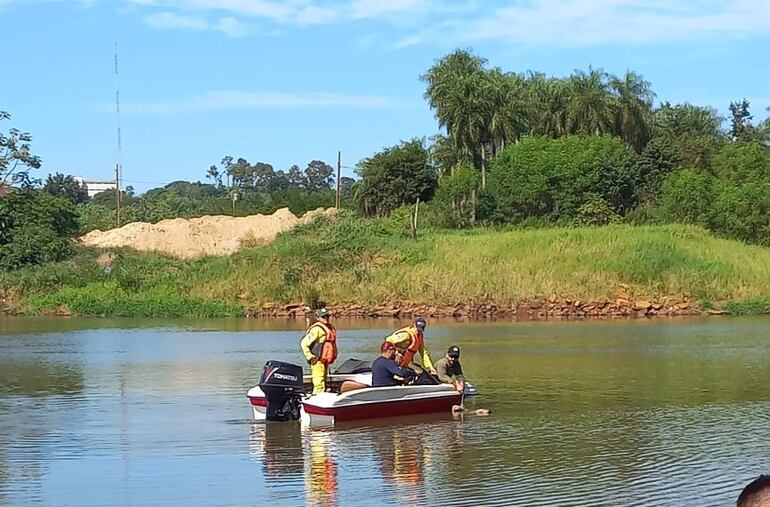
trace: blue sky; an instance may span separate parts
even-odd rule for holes
[[[765,0],[703,1],[667,0],[531,0],[525,1],[429,0],[0,0],[0,31],[3,37],[3,77],[0,81],[0,109],[13,113],[12,125],[33,134],[33,151],[43,157],[42,175],[57,171],[99,179],[111,179],[116,158],[115,80],[113,62],[116,41],[119,47],[123,178],[140,191],[178,179],[203,180],[206,169],[226,155],[271,163],[278,170],[319,158],[333,164],[340,149],[344,166],[353,167],[358,160],[401,140],[437,134],[437,125],[423,98],[424,87],[418,78],[434,61],[457,47],[470,48],[506,71],[536,70],[560,77],[590,65],[618,74],[630,68],[651,81],[658,100],[714,106],[724,115],[730,100],[749,98],[755,118],[765,118],[770,101],[770,3]]]

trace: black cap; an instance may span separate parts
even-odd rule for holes
[[[418,317],[415,321],[415,327],[420,330],[424,330],[426,326],[426,322],[424,318],[420,317]]]
[[[454,345],[448,348],[447,355],[451,357],[458,358],[460,357],[460,350],[458,346]]]

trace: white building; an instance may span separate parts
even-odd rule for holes
[[[116,187],[116,182],[114,181],[85,180],[84,178],[80,177],[75,177],[75,179],[80,185],[85,187],[89,198],[93,197],[97,194],[104,191],[109,190],[114,190]]]

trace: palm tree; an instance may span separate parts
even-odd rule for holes
[[[488,120],[491,115],[488,74],[485,68],[486,60],[465,50],[457,50],[436,62],[421,79],[427,83],[425,96],[434,111],[441,127],[446,128],[448,137],[454,141],[456,148],[474,159],[480,156],[483,185],[485,184],[484,143],[486,141]]]
[[[491,138],[493,153],[497,154],[508,143],[517,141],[521,134],[529,130],[530,102],[528,98],[523,79],[515,74],[504,74],[496,68],[489,72],[491,111],[491,115],[488,121],[488,127]]]
[[[627,71],[621,80],[613,75],[610,81],[610,85],[615,94],[615,132],[639,154],[651,137],[650,123],[651,119],[652,103],[655,96],[650,87],[650,83],[644,80],[642,76],[632,71]]]
[[[564,80],[546,78],[542,73],[530,73],[525,83],[530,104],[529,108],[530,116],[530,134],[537,135],[544,135],[556,138],[565,135],[567,131],[567,108],[569,100],[568,90]]]
[[[443,135],[437,135],[432,138],[433,143],[430,149],[430,154],[431,162],[439,169],[439,178],[453,175],[455,170],[459,167],[465,165],[472,165],[472,158],[463,150],[457,148],[457,143],[452,139]]]
[[[602,69],[596,70],[589,67],[588,73],[578,70],[568,80],[569,84],[570,98],[567,111],[568,128],[570,132],[590,135],[595,134],[603,134],[612,132],[613,123],[612,110],[612,99],[607,82],[607,76]]]

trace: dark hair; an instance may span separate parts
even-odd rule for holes
[[[770,475],[765,475],[763,474],[746,486],[741,493],[737,501],[737,507],[751,507],[760,505],[760,503],[764,498],[762,497],[770,498]]]

